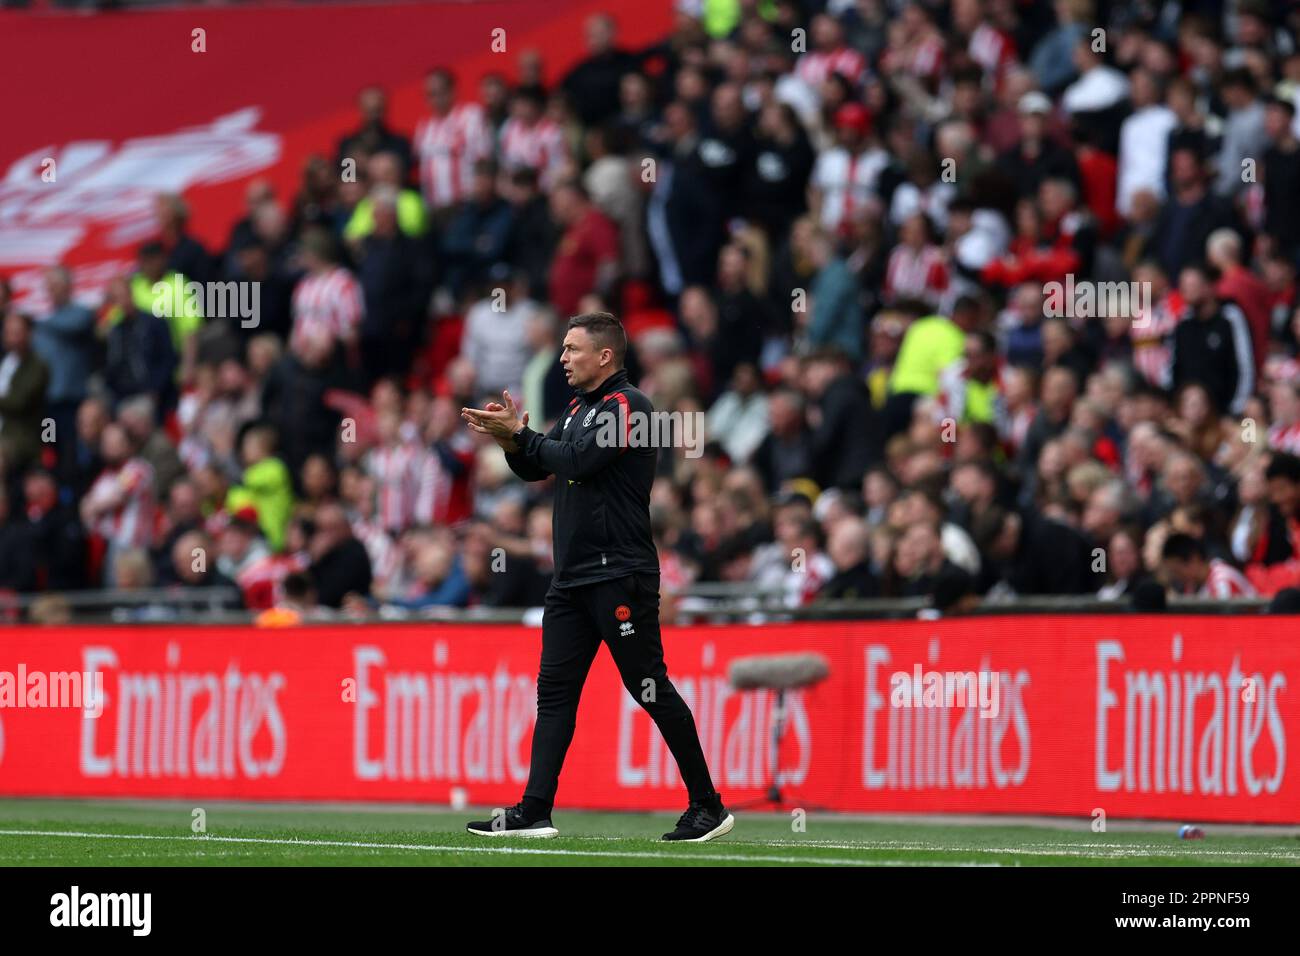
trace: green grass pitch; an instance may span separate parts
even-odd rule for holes
[[[451,812],[447,808],[229,803],[217,801],[0,800],[0,866],[286,866],[733,866],[1043,866],[1211,866],[1300,864],[1300,840],[1289,831],[1221,832],[1207,824],[1207,840],[1179,840],[1175,824],[1111,825],[1106,833],[1093,833],[1083,821],[1036,824],[868,819],[808,814],[803,832],[795,832],[789,813],[737,811],[735,831],[707,844],[666,844],[657,839],[673,825],[676,814],[557,811],[553,818],[560,837],[528,840],[474,837],[464,831],[466,821],[490,816],[490,807]],[[192,832],[195,808],[203,808],[206,833]]]

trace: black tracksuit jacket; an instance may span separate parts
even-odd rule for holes
[[[514,438],[521,451],[505,455],[514,474],[527,481],[543,480],[552,473],[556,476],[553,519],[554,587],[561,588],[580,586],[639,573],[659,573],[658,557],[650,526],[649,503],[659,450],[651,440],[654,407],[648,397],[629,383],[626,370],[619,370],[590,392],[574,398],[545,437],[526,427]],[[646,416],[637,430],[631,412]]]

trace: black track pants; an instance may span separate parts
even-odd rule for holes
[[[652,717],[677,764],[691,800],[700,800],[714,792],[692,713],[667,676],[659,625],[659,574],[643,573],[578,587],[559,589],[552,586],[546,596],[542,633],[542,650],[537,689],[537,719],[533,734],[529,778],[524,798],[552,808],[564,759],[574,733],[579,698],[591,664],[603,640],[608,645],[625,687]]]

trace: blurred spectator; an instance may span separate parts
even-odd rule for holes
[[[166,268],[168,272],[177,273],[189,280],[202,283],[210,281],[214,278],[213,259],[200,242],[186,231],[189,215],[188,205],[181,196],[174,194],[162,194],[156,198],[155,212],[161,244],[166,254]]]
[[[255,514],[255,518],[272,551],[279,552],[284,548],[286,530],[294,502],[291,472],[283,460],[275,455],[276,445],[275,429],[265,426],[256,426],[245,431],[240,442],[240,460],[243,467],[241,483],[229,490],[225,505],[232,514],[249,507]]]
[[[378,224],[378,204],[381,198],[385,205],[385,236],[389,238],[398,233],[409,238],[421,238],[428,230],[429,226],[424,201],[416,190],[405,188],[405,167],[401,158],[392,152],[379,152],[371,155],[367,162],[366,176],[369,193],[358,202],[344,230],[344,239],[350,244],[355,244],[374,233]]]
[[[159,407],[170,407],[176,400],[174,377],[177,366],[177,356],[171,334],[165,321],[135,304],[126,280],[119,278],[110,282],[106,296],[111,312],[118,316],[107,331],[105,383],[115,403],[136,395],[149,395]]]
[[[482,107],[476,103],[457,100],[455,75],[445,67],[430,71],[425,80],[425,92],[430,112],[416,127],[414,142],[419,164],[419,181],[424,198],[437,222],[441,222],[448,211],[468,196],[471,191],[474,163],[491,155],[493,142]]]
[[[15,514],[11,506],[10,495],[0,490],[0,588],[23,593],[37,590],[39,586],[39,558],[32,526],[19,514]]]
[[[493,267],[504,261],[509,246],[513,224],[512,206],[496,193],[497,167],[491,159],[483,159],[474,163],[470,194],[455,208],[441,241],[446,283],[451,294],[457,302],[487,278]]]
[[[43,445],[58,436],[48,432],[43,423],[50,369],[32,347],[31,320],[26,316],[11,310],[2,320],[2,343],[5,352],[0,360],[0,448],[6,468],[18,473],[39,459]]]
[[[1189,535],[1176,533],[1167,537],[1162,547],[1162,573],[1173,587],[1181,593],[1224,599],[1238,597],[1253,597],[1256,593],[1254,588],[1239,571],[1219,559],[1207,558],[1204,545],[1200,540]]]
[[[1241,415],[1254,388],[1255,374],[1254,352],[1248,319],[1236,302],[1219,300],[1207,269],[1197,265],[1189,265],[1182,270],[1179,279],[1180,294],[1188,309],[1187,316],[1177,327],[1172,338],[1171,367],[1171,384],[1177,388],[1189,382],[1196,382],[1205,386],[1216,407]]]
[[[124,426],[110,422],[103,427],[99,448],[104,468],[81,500],[80,511],[83,524],[102,547],[105,586],[114,587],[113,571],[117,555],[122,551],[149,547],[153,539],[156,501],[152,468],[139,457]]]
[[[636,57],[616,46],[616,22],[609,14],[597,13],[588,18],[585,27],[588,56],[577,64],[563,79],[562,86],[568,95],[579,119],[586,127],[603,123],[619,109],[621,80],[636,67]]]
[[[371,85],[360,92],[357,103],[362,123],[357,129],[341,138],[338,145],[334,169],[339,169],[347,158],[359,161],[361,157],[383,152],[391,153],[397,157],[403,170],[410,170],[412,153],[410,140],[386,126],[387,96],[381,88]]]
[[[369,593],[371,585],[371,563],[365,547],[353,534],[343,509],[335,504],[327,504],[318,509],[315,518],[315,530],[308,545],[311,562],[309,573],[315,583],[320,603],[328,607],[339,608],[347,595],[354,593],[364,596]]]
[[[591,292],[604,294],[610,291],[619,274],[619,243],[617,229],[609,219],[591,203],[584,188],[576,181],[567,181],[556,186],[551,195],[551,209],[554,220],[564,229],[550,272],[550,301],[562,316],[577,315],[579,299]]]
[[[50,303],[50,311],[32,329],[32,348],[49,369],[49,382],[45,398],[46,410],[54,422],[56,436],[61,432],[65,439],[54,443],[61,464],[65,462],[73,443],[67,438],[74,433],[76,408],[86,395],[86,385],[93,367],[95,341],[94,336],[94,315],[91,310],[72,300],[73,282],[71,270],[56,265],[45,272],[45,284]]]

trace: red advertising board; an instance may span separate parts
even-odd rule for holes
[[[1300,823],[1300,787],[1287,763],[1287,744],[1300,738],[1300,713],[1294,703],[1300,658],[1294,623],[1282,618],[1045,616],[893,622],[824,622],[786,625],[668,628],[664,639],[671,678],[692,707],[716,784],[730,804],[762,796],[770,781],[771,693],[734,691],[727,678],[729,662],[746,655],[813,651],[829,663],[828,680],[787,696],[788,727],[780,755],[783,790],[793,806],[851,811],[1049,814],[1286,823]],[[476,804],[505,805],[520,798],[528,769],[540,632],[523,626],[433,625],[324,626],[271,632],[243,627],[9,628],[0,641],[0,794],[450,802],[454,794]],[[621,683],[608,653],[602,650],[589,677],[557,800],[562,807],[678,809],[686,799],[675,766],[653,723]],[[31,694],[37,683],[53,688],[60,672],[103,675],[99,716]],[[974,675],[971,691],[946,699],[940,688],[944,674]]]

